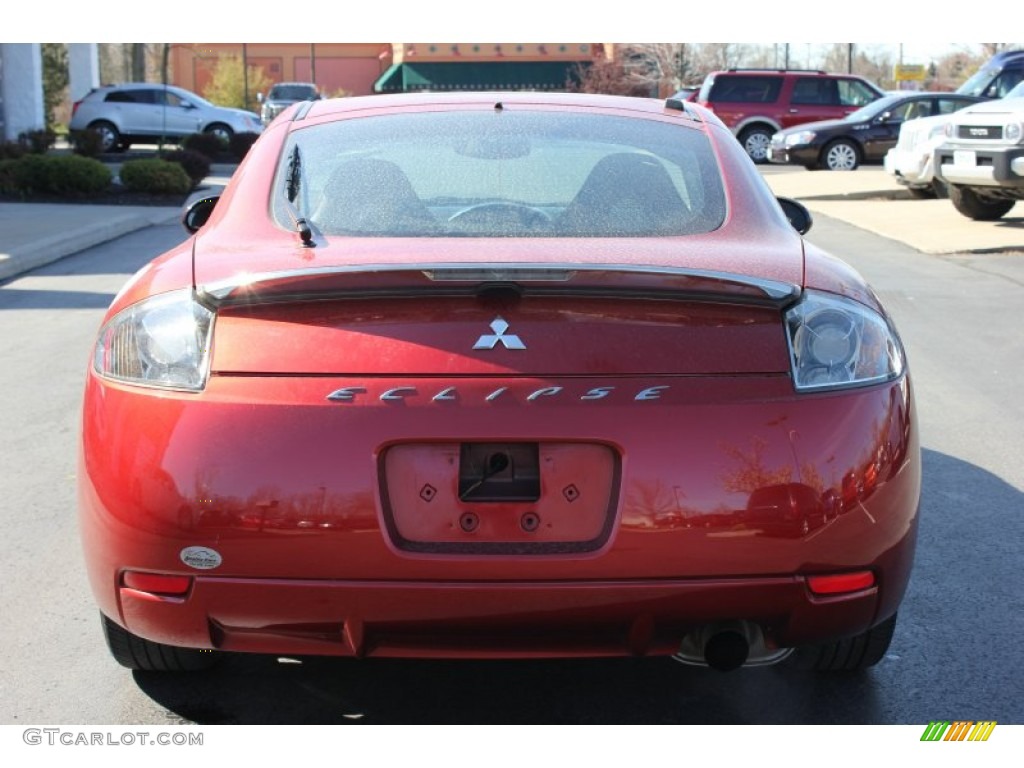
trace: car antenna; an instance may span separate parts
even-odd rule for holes
[[[298,233],[304,247],[314,247],[312,229],[308,221],[302,215],[301,211],[294,201],[301,196],[305,198],[305,190],[302,186],[302,166],[299,148],[296,144],[291,154],[286,181],[286,199],[288,211],[293,220],[293,225]]]

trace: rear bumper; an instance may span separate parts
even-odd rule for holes
[[[92,589],[103,612],[143,638],[175,645],[277,653],[432,656],[601,655],[674,652],[687,631],[712,622],[742,619],[761,624],[770,640],[784,647],[858,633],[895,612],[909,580],[916,536],[921,463],[909,380],[830,395],[795,396],[788,376],[692,377],[512,380],[499,399],[485,399],[503,383],[492,379],[459,379],[457,394],[435,380],[346,379],[339,377],[214,377],[202,395],[145,392],[90,377],[85,396],[80,494],[80,524]],[[499,440],[604,445],[616,455],[607,531],[592,549],[497,548],[444,551],[410,551],[388,527],[388,500],[380,470],[391,446]],[[826,599],[810,595],[804,576],[862,569],[873,571],[877,585],[860,593]],[[159,597],[120,586],[126,570],[191,576],[193,585],[185,597]],[[183,551],[196,546],[217,551],[215,568],[183,561]],[[358,384],[366,390],[351,402],[330,402],[326,394]],[[456,475],[426,478],[436,489]],[[402,385],[402,401],[380,399]],[[635,397],[661,386],[651,401]]]
[[[487,658],[646,655],[669,655],[678,651],[683,636],[700,627],[734,618],[748,620],[761,626],[769,643],[779,647],[797,646],[860,632],[887,617],[879,616],[880,586],[838,597],[815,597],[800,577],[556,583],[512,582],[500,584],[474,583],[259,580],[198,577],[186,599],[159,598],[122,587],[119,596],[121,620],[133,633],[176,645],[233,651],[340,656]]]

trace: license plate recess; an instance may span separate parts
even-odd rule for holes
[[[610,535],[618,503],[620,464],[617,452],[605,444],[588,443],[507,441],[391,445],[383,454],[379,467],[384,516],[389,536],[399,549],[424,552],[538,554],[590,551],[600,548]]]

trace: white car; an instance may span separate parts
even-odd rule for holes
[[[146,83],[126,83],[95,88],[80,101],[74,104],[69,129],[73,131],[92,129],[100,134],[102,152],[125,150],[132,142],[155,143],[160,137],[178,139],[191,134],[203,132],[217,134],[226,145],[235,133],[260,133],[263,127],[258,115],[245,110],[216,106],[194,93],[174,86]]]

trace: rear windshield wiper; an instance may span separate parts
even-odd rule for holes
[[[286,180],[286,208],[292,219],[293,225],[300,236],[304,247],[314,247],[312,228],[302,213],[308,206],[307,192],[305,187],[302,183],[303,178],[301,156],[297,144],[293,149],[289,162]]]

